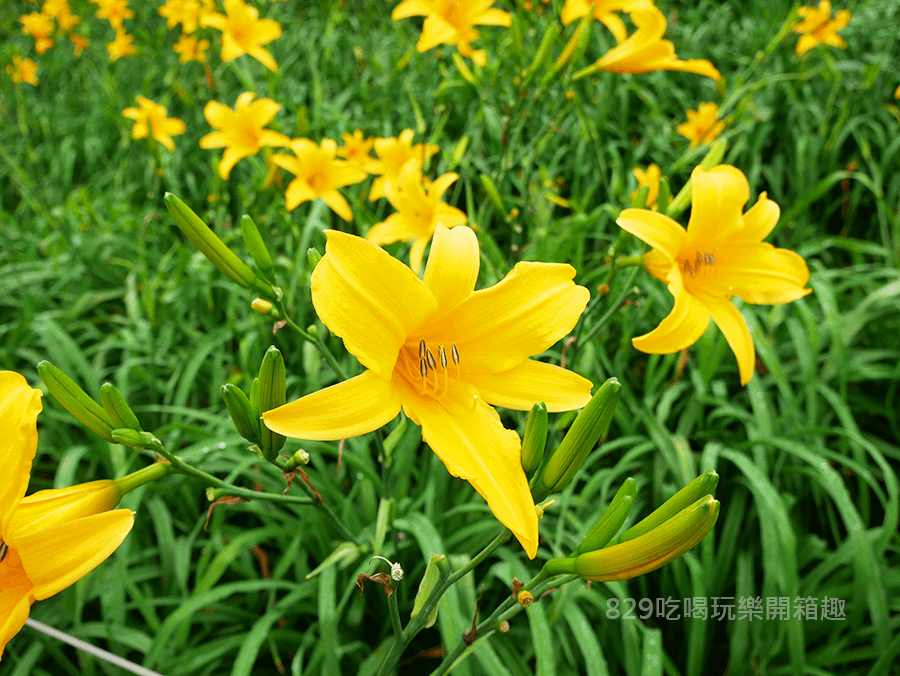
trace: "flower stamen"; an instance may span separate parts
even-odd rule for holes
[[[695,251],[695,262],[692,266],[691,260],[684,260],[682,267],[682,273],[690,273],[692,279],[696,279],[696,275],[705,267],[707,268],[715,263],[715,256],[711,253],[705,251],[702,255],[699,251]]]
[[[9,550],[8,546],[2,538],[0,538],[0,562],[4,561],[7,555]]]

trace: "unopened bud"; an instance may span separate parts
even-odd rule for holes
[[[254,221],[250,216],[245,214],[241,219],[241,233],[246,246],[259,272],[269,281],[273,283],[275,282],[273,262],[265,243]]]
[[[522,444],[522,465],[526,476],[530,476],[540,466],[546,445],[548,426],[548,417],[546,405],[542,403],[536,403],[531,410],[527,418],[524,437]]]
[[[116,428],[128,428],[140,431],[141,427],[138,419],[121,394],[111,383],[105,383],[101,386],[100,395],[100,403],[113,422]]]
[[[323,256],[316,248],[310,247],[307,251],[307,257],[310,268],[310,270],[314,270]]]
[[[221,392],[230,416],[237,431],[246,440],[254,444],[260,443],[260,433],[261,429],[259,417],[253,418],[253,410],[249,398],[240,388],[233,384],[229,383],[222,386]]]
[[[111,431],[111,436],[113,441],[127,447],[138,450],[147,448],[151,448],[160,443],[152,434],[127,428],[120,428]]]
[[[259,405],[261,414],[285,404],[286,400],[286,372],[283,358],[280,351],[272,345],[265,354],[260,368],[259,379]],[[263,424],[260,429],[261,445],[265,458],[271,462],[275,459],[279,450],[284,446],[285,437],[270,430]]]
[[[588,533],[577,549],[575,555],[581,554],[590,551],[601,549],[609,543],[619,530],[627,518],[632,508],[636,492],[636,482],[630,476],[623,483],[598,521]]]
[[[523,590],[519,592],[517,598],[517,602],[524,607],[528,607],[533,603],[534,599],[533,594],[527,590]]]
[[[71,413],[83,425],[108,442],[113,442],[112,432],[117,426],[108,413],[70,378],[58,368],[46,360],[37,365],[38,373],[49,391],[59,403]]]

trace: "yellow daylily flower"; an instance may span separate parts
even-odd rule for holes
[[[224,63],[246,54],[256,59],[272,71],[278,68],[273,56],[262,46],[282,36],[282,28],[276,21],[269,19],[259,19],[259,13],[256,8],[248,5],[241,0],[225,0],[226,15],[215,13],[203,15],[200,19],[200,26],[210,26],[222,31],[222,49],[221,58]]]
[[[132,139],[145,138],[150,135],[170,151],[174,150],[175,146],[172,136],[184,133],[186,129],[185,123],[177,118],[167,118],[167,108],[142,96],[136,96],[139,108],[129,107],[123,110],[122,115],[135,121],[132,131]]]
[[[721,77],[719,72],[708,60],[702,59],[678,60],[673,43],[663,39],[667,24],[664,14],[653,5],[645,8],[635,9],[630,15],[637,28],[632,35],[623,40],[616,36],[619,44],[610,50],[592,66],[575,75],[578,77],[599,70],[618,73],[642,73],[663,70],[674,70],[690,72],[706,76],[718,81]]]
[[[23,24],[22,33],[31,36],[35,41],[35,50],[39,55],[44,53],[54,45],[54,41],[50,36],[54,29],[52,17],[42,12],[34,12],[21,16],[19,20]]]
[[[401,172],[397,182],[388,193],[387,198],[397,212],[389,216],[386,220],[372,226],[366,235],[366,239],[375,244],[381,245],[401,241],[413,241],[410,253],[410,267],[416,275],[420,273],[425,249],[432,238],[438,224],[448,228],[464,224],[468,218],[464,212],[441,201],[441,197],[458,177],[457,173],[448,173],[441,176],[424,188],[422,184],[422,175],[415,163],[407,163]]]
[[[227,180],[234,165],[241,159],[254,155],[264,147],[287,147],[291,141],[290,137],[275,131],[262,128],[272,120],[282,106],[269,98],[264,98],[254,101],[256,95],[251,92],[245,92],[238,96],[234,110],[223,104],[215,101],[208,102],[204,108],[204,115],[211,126],[217,130],[202,137],[199,142],[200,147],[206,149],[225,148],[219,167],[219,172],[222,179]]]
[[[479,248],[474,232],[464,225],[451,229],[437,226],[423,280],[375,244],[348,234],[327,230],[326,253],[313,272],[311,283],[312,300],[318,316],[367,370],[360,375],[265,413],[262,419],[271,430],[289,437],[312,440],[334,440],[366,434],[390,422],[402,409],[422,430],[423,439],[444,463],[451,474],[466,480],[484,497],[496,518],[513,532],[531,559],[536,555],[538,543],[537,514],[522,466],[518,434],[504,428],[492,405],[529,411],[535,402],[544,401],[549,412],[582,408],[590,400],[590,381],[560,367],[529,359],[547,349],[573,329],[589,298],[588,290],[573,283],[574,269],[566,264],[521,262],[496,286],[474,292],[479,268]]]
[[[350,221],[353,217],[352,210],[344,197],[338,192],[338,188],[364,181],[367,176],[366,172],[358,166],[336,158],[337,147],[335,141],[324,138],[320,146],[308,139],[302,138],[291,141],[290,147],[295,156],[276,154],[271,157],[272,162],[294,174],[296,178],[290,183],[286,191],[286,208],[293,211],[300,203],[320,198],[345,221]]]
[[[92,0],[100,7],[95,14],[96,18],[107,19],[111,27],[119,33],[122,28],[124,20],[133,18],[135,15],[134,11],[128,8],[128,0]]]
[[[6,71],[15,83],[27,83],[36,86],[39,84],[39,79],[36,75],[39,66],[34,61],[29,58],[22,59],[19,55],[13,55],[11,64],[6,67]]]
[[[375,138],[365,138],[361,130],[357,129],[352,134],[346,133],[342,133],[343,146],[337,148],[336,155],[345,159],[350,163],[358,166],[368,173],[377,161],[369,154],[374,146]]]
[[[189,35],[195,32],[202,17],[215,13],[215,4],[213,0],[168,0],[157,10],[159,15],[165,17],[167,28],[173,28],[180,23],[184,35]]]
[[[689,139],[691,148],[701,144],[709,143],[715,139],[725,127],[725,121],[717,121],[719,110],[717,105],[713,102],[700,103],[697,110],[688,110],[686,114],[688,121],[679,125],[676,131],[681,135]]]
[[[643,265],[651,274],[667,284],[675,302],[671,312],[654,331],[632,340],[635,349],[652,354],[667,354],[682,350],[698,341],[712,318],[722,331],[737,359],[742,385],[752,379],[755,363],[755,350],[747,324],[731,301],[733,294],[751,304],[783,304],[812,293],[805,286],[809,279],[809,271],[804,259],[793,251],[776,248],[762,241],[774,228],[780,216],[780,208],[763,192],[754,206],[742,215],[742,210],[749,198],[749,185],[743,173],[735,167],[722,164],[706,172],[699,166],[692,173],[692,208],[687,230],[670,218],[649,210],[625,209],[617,220],[618,225],[655,249],[644,255]]]
[[[194,36],[186,34],[182,34],[179,39],[173,47],[174,51],[179,55],[179,62],[185,64],[191,61],[196,61],[202,63],[207,62],[205,51],[210,45],[209,41],[204,39],[199,40]]]
[[[421,54],[440,44],[455,45],[461,55],[470,58],[480,66],[486,65],[486,56],[484,50],[472,50],[470,44],[480,36],[479,32],[474,29],[474,25],[491,25],[509,27],[511,23],[511,14],[492,7],[494,0],[403,0],[393,11],[391,16],[394,21],[414,16],[425,16],[421,35],[416,48]]]
[[[133,45],[134,36],[125,32],[124,30],[117,30],[115,38],[113,42],[107,44],[107,49],[109,54],[110,62],[115,62],[120,58],[126,56],[130,56],[135,54],[135,49]]]
[[[622,20],[615,12],[631,12],[653,6],[653,0],[567,0],[561,12],[561,21],[564,25],[568,25],[592,12],[595,19],[601,22],[611,31],[618,42],[623,42],[627,36],[627,30]]]
[[[420,143],[412,146],[414,132],[410,129],[406,129],[397,137],[375,139],[374,146],[378,159],[371,162],[367,172],[380,177],[373,181],[370,191],[369,200],[374,201],[385,196],[392,183],[398,179],[401,170],[407,162],[414,161],[420,170],[427,159],[439,151],[438,145]]]
[[[638,189],[629,196],[632,201],[636,198],[637,194],[642,187],[647,186],[649,189],[646,201],[646,205],[652,210],[656,211],[660,185],[661,175],[661,169],[658,164],[652,163],[645,170],[639,167],[632,168],[632,172],[638,182]],[[673,201],[671,195],[669,201]]]
[[[36,419],[41,409],[40,390],[30,388],[20,374],[4,370],[0,375],[0,465],[4,468],[0,486],[0,632],[0,657],[8,641],[24,626],[33,601],[46,599],[76,582],[107,558],[121,543],[133,525],[133,514],[129,509],[113,510],[123,492],[117,483],[110,481],[93,482],[66,489],[42,491],[24,498],[37,445]]]
[[[821,0],[817,8],[802,6],[798,11],[803,20],[792,27],[794,32],[804,34],[799,38],[796,48],[796,54],[801,55],[820,44],[824,44],[840,48],[846,48],[846,43],[841,37],[837,35],[837,31],[846,27],[851,18],[851,13],[847,10],[839,10],[832,20],[831,15],[831,4],[829,0]]]

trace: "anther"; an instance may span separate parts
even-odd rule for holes
[[[426,357],[428,366],[433,370],[436,370],[437,366],[434,356],[430,349],[426,349]]]
[[[423,379],[427,378],[428,368],[426,359],[422,358],[420,360],[420,373]]]
[[[705,252],[705,257],[707,265],[712,265],[715,261],[713,254],[707,252],[706,254]]]
[[[451,355],[452,359],[455,364],[459,365],[460,359],[459,353],[455,343],[451,343]]]
[[[696,254],[696,264],[695,268],[699,270],[702,264],[703,260],[699,251],[697,251]]]
[[[438,347],[439,355],[439,359],[442,367],[445,371],[448,365],[446,351],[442,345]]]
[[[2,562],[6,557],[8,553],[9,549],[7,545],[4,540],[0,539],[0,562]]]
[[[419,344],[419,356],[421,360],[425,357],[426,347],[425,341],[426,340],[422,339]]]

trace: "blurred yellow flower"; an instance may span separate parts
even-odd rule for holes
[[[474,25],[491,25],[509,27],[511,22],[511,14],[492,7],[494,0],[403,0],[393,11],[391,16],[394,21],[414,16],[425,16],[421,35],[416,48],[421,54],[440,44],[455,45],[461,55],[470,58],[481,67],[487,62],[484,50],[472,50],[470,43],[479,37],[479,32],[474,29]]]
[[[898,86],[894,93],[894,98],[896,99],[900,99],[900,85],[898,85]]]
[[[272,162],[294,174],[296,178],[289,183],[286,193],[286,209],[293,210],[301,203],[320,198],[339,216],[346,221],[352,220],[353,216],[350,206],[337,189],[363,181],[368,174],[358,166],[336,158],[337,143],[330,139],[323,139],[319,146],[309,139],[301,138],[292,140],[289,146],[296,156],[277,154],[272,157]]]
[[[380,245],[401,241],[413,241],[410,256],[410,267],[416,275],[420,274],[425,248],[431,240],[438,225],[450,228],[467,223],[467,217],[464,212],[441,201],[443,194],[459,178],[456,173],[443,174],[423,189],[421,171],[415,163],[409,162],[403,167],[397,180],[387,194],[388,200],[397,211],[385,220],[372,226],[366,235],[367,240]]]
[[[638,182],[638,189],[631,194],[630,199],[634,200],[642,187],[647,186],[649,187],[646,203],[653,211],[657,211],[657,202],[659,194],[661,175],[661,169],[657,164],[653,163],[648,166],[646,170],[636,167],[631,170]],[[673,201],[671,195],[669,201]]]
[[[622,20],[615,12],[629,12],[653,7],[653,0],[567,0],[561,12],[561,20],[564,25],[568,25],[574,21],[583,17],[592,11],[594,18],[602,23],[611,31],[618,42],[623,42],[627,36],[627,30]]]
[[[215,101],[208,102],[204,109],[204,115],[211,126],[217,130],[202,137],[199,144],[203,149],[225,148],[219,167],[219,172],[222,179],[227,180],[234,165],[241,159],[254,155],[266,146],[277,147],[284,147],[289,145],[291,141],[287,136],[273,130],[263,129],[275,116],[282,107],[271,99],[265,98],[254,101],[256,95],[251,92],[244,92],[238,97],[234,111],[225,105]]]
[[[368,173],[370,169],[376,161],[370,154],[375,142],[374,138],[365,138],[361,130],[357,129],[352,134],[346,133],[342,133],[343,146],[339,147],[336,152],[337,156],[345,159],[350,163],[358,166]]]
[[[89,45],[89,41],[85,38],[75,33],[71,33],[69,37],[74,46],[73,52],[75,56],[80,56],[83,50]]]
[[[68,0],[45,0],[42,6],[42,13],[55,18],[60,30],[65,31],[69,31],[81,22],[78,16],[72,15]]]
[[[19,55],[13,55],[11,64],[6,66],[6,71],[15,83],[27,83],[36,86],[39,84],[39,79],[36,75],[38,68],[37,64],[29,58],[22,59]]]
[[[677,132],[691,141],[690,147],[692,148],[702,143],[708,143],[715,139],[725,127],[724,121],[717,121],[718,107],[714,102],[700,103],[697,110],[688,110],[686,114],[688,121],[677,126]]]
[[[0,464],[4,468],[0,484],[0,577],[2,588],[0,595],[0,657],[8,642],[24,625],[34,601],[46,599],[76,582],[111,555],[129,532],[133,524],[133,513],[129,509],[112,510],[123,494],[114,482],[94,482],[66,489],[41,491],[24,498],[38,441],[36,419],[41,410],[40,390],[30,388],[19,373],[4,371],[0,373]]]
[[[52,17],[46,14],[38,12],[34,12],[21,16],[19,20],[23,24],[22,33],[26,35],[30,35],[35,41],[35,51],[39,54],[43,54],[54,45],[54,40],[49,37],[54,29]]]
[[[276,21],[268,19],[259,19],[259,13],[257,9],[244,3],[243,0],[225,0],[225,8],[227,16],[217,13],[209,14],[201,17],[200,26],[210,26],[222,31],[222,49],[221,58],[224,63],[246,54],[256,59],[272,71],[277,70],[277,64],[269,52],[261,46],[278,38],[282,33],[281,27]]]
[[[107,44],[107,48],[111,62],[115,62],[120,58],[126,56],[130,56],[135,54],[135,49],[133,45],[134,36],[120,30],[116,32],[116,37],[114,41]]]
[[[145,138],[150,135],[170,151],[174,150],[175,146],[172,136],[183,134],[187,128],[182,120],[175,118],[167,118],[167,108],[142,96],[136,96],[139,108],[129,107],[123,110],[122,115],[135,121],[131,134],[133,139]]]
[[[178,41],[174,46],[174,50],[179,56],[180,63],[184,64],[192,61],[196,61],[202,63],[206,63],[206,56],[205,51],[209,46],[209,41],[204,39],[199,40],[194,36],[186,34],[182,34]]]
[[[655,277],[665,282],[674,298],[674,308],[655,330],[632,340],[635,349],[652,354],[668,354],[682,350],[695,343],[705,331],[711,318],[718,325],[736,356],[742,385],[750,381],[755,367],[755,351],[748,326],[731,300],[733,294],[750,304],[780,304],[790,302],[811,293],[805,286],[809,279],[809,270],[803,258],[792,251],[776,248],[762,241],[774,228],[780,216],[779,207],[763,192],[754,206],[743,214],[743,208],[749,198],[749,185],[743,173],[735,167],[721,164],[707,172],[698,166],[692,173],[692,208],[687,230],[671,218],[644,209],[625,209],[617,220],[618,225],[654,248],[643,257],[644,267]]]
[[[211,0],[167,0],[158,10],[159,14],[167,19],[167,28],[173,28],[180,23],[184,34],[191,34],[195,32],[202,17],[215,13],[215,3]]]
[[[117,35],[123,25],[123,20],[135,17],[134,11],[128,8],[128,0],[90,0],[100,7],[95,14],[96,18],[107,19],[111,27],[117,30]]]
[[[372,162],[367,171],[371,174],[380,176],[373,181],[368,200],[373,201],[386,196],[386,192],[392,183],[398,179],[401,170],[407,162],[413,161],[420,170],[426,159],[438,152],[440,146],[429,144],[421,144],[411,145],[414,133],[411,129],[405,129],[398,137],[382,138],[375,139],[374,146],[378,159]]]
[[[851,13],[847,10],[840,10],[831,20],[831,4],[829,0],[821,0],[817,8],[802,6],[798,11],[802,19],[792,28],[795,33],[804,33],[799,39],[796,46],[796,54],[801,55],[820,44],[824,44],[840,48],[846,48],[846,43],[836,32],[846,27],[851,18]]]
[[[708,60],[702,59],[678,60],[673,43],[663,39],[667,24],[664,14],[653,5],[646,8],[634,10],[630,15],[637,28],[632,35],[623,40],[616,36],[619,45],[611,49],[592,66],[576,74],[576,78],[599,70],[618,73],[642,73],[663,70],[675,70],[696,73],[718,81],[721,77],[719,72]]]
[[[541,400],[550,412],[582,408],[590,399],[591,381],[561,367],[529,358],[546,350],[573,329],[589,299],[588,290],[573,283],[574,269],[566,264],[521,262],[495,286],[475,292],[480,260],[477,238],[470,228],[462,226],[452,229],[437,227],[423,279],[377,246],[354,235],[328,230],[326,251],[311,278],[312,302],[319,317],[366,369],[362,374],[262,414],[265,425],[275,432],[297,439],[334,440],[362,435],[384,426],[402,411],[422,429],[422,438],[444,463],[449,473],[470,482],[485,500],[497,519],[514,533],[530,559],[535,557],[538,546],[538,517],[522,466],[520,438],[514,431],[505,429],[493,405],[525,411]]]

